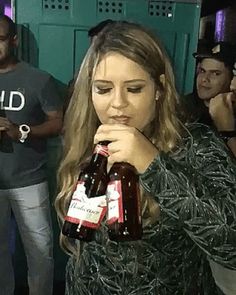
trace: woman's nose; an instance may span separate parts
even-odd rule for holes
[[[111,105],[114,109],[115,108],[119,109],[127,107],[128,103],[127,94],[124,89],[118,89],[114,91],[113,96],[111,101]]]

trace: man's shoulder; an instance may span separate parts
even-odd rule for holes
[[[29,72],[29,74],[33,76],[34,77],[36,76],[40,78],[48,79],[52,76],[49,73],[30,64],[26,62],[22,61],[21,60],[19,67],[22,71]]]

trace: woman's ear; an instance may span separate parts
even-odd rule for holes
[[[161,74],[160,77],[160,81],[163,87],[165,87],[165,80],[166,82],[165,74]]]
[[[159,78],[161,85],[157,88],[160,88],[160,90],[156,90],[155,99],[157,102],[161,96],[161,91],[164,89],[165,85],[165,75],[163,74],[161,74]]]

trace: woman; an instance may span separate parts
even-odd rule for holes
[[[108,169],[115,162],[127,162],[135,166],[140,175],[142,190],[143,239],[139,241],[118,243],[110,241],[104,224],[97,232],[94,241],[87,244],[61,237],[61,245],[71,256],[67,265],[66,282],[66,294],[131,294],[172,294],[211,294],[219,294],[210,270],[208,259],[228,269],[236,269],[235,258],[235,200],[236,166],[221,141],[204,125],[191,125],[188,129],[181,124],[176,116],[178,97],[174,84],[172,68],[165,52],[158,40],[141,26],[125,22],[115,22],[106,26],[93,41],[83,61],[75,86],[75,90],[66,115],[64,156],[59,171],[60,192],[56,201],[57,212],[62,222],[66,214],[71,196],[71,192],[80,170],[80,167],[92,153],[93,143],[105,140],[112,141],[109,145]]]

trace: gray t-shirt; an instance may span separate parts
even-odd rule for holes
[[[10,121],[18,125],[22,124],[26,124],[30,126],[39,125],[45,121],[45,112],[59,110],[62,106],[62,102],[59,96],[52,77],[47,73],[35,68],[24,62],[19,62],[15,69],[6,73],[0,74],[0,116],[4,114]],[[13,141],[5,135],[0,141],[0,189],[17,188],[35,184],[45,180],[46,176],[45,165],[46,167],[46,146],[47,142],[45,138],[27,138],[24,143]]]

